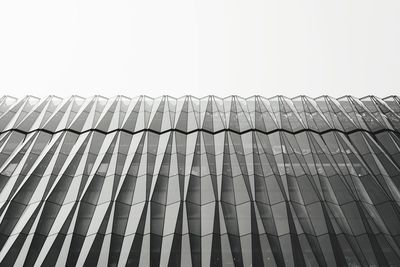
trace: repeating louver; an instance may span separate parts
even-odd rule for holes
[[[313,98],[301,96],[292,99],[281,96],[266,98],[259,96],[244,98],[233,96],[222,98],[211,96],[200,98],[189,96],[178,98],[167,96],[152,98],[145,96],[130,98],[119,96],[110,99],[99,96],[88,98],[73,96],[67,99],[50,96],[44,99],[28,96],[22,99],[5,96],[0,99],[0,266],[304,266],[400,266],[400,100],[396,95],[381,99],[374,96],[359,98],[348,96],[336,99],[328,96]]]

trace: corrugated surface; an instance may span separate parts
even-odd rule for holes
[[[157,265],[186,266],[232,265],[239,266],[379,266],[400,266],[400,106],[398,96],[381,99],[371,96],[359,99],[348,97],[339,98],[321,97],[314,99],[302,96],[291,99],[279,96],[268,99],[258,96],[245,99],[237,97],[219,98],[212,96],[203,98],[185,97],[177,99],[171,97],[151,98],[143,96],[131,99],[122,97],[108,99],[98,96],[86,99],[74,97],[65,100],[51,96],[42,100],[30,96],[20,100],[4,96],[0,101],[0,259],[2,265],[137,266]]]

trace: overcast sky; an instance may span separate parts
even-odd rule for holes
[[[120,1],[82,0],[76,1],[36,0],[0,1],[0,92],[18,97],[28,94],[42,97],[51,94],[65,97],[74,94],[85,96],[95,95],[114,96],[118,94],[133,96],[144,94],[155,96],[166,94],[177,96],[188,94],[199,96],[214,94],[221,96],[236,94],[244,96],[259,94],[267,97],[279,94],[291,97],[301,94],[316,96],[327,94],[337,97],[348,94],[358,96],[373,94],[383,96],[400,93],[400,0],[337,0],[333,1],[317,0],[225,0],[134,0]]]

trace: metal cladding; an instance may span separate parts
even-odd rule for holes
[[[0,266],[139,266],[400,266],[400,100],[396,95],[381,99],[370,95],[361,99],[348,96],[336,99],[328,96],[313,98],[302,96],[290,99],[282,96],[267,98],[256,96],[245,98],[234,96],[223,98],[212,96],[197,98],[190,96],[179,98],[165,96],[153,99],[145,96],[130,98],[119,96],[109,99],[99,96],[84,99],[76,96],[64,100],[51,95],[43,100],[30,96],[20,100],[7,96],[0,99]]]

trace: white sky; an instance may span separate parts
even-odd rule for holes
[[[324,94],[335,96],[350,94],[355,96],[400,94],[400,0],[301,0],[196,0],[115,0],[111,1],[93,0],[68,1],[48,0],[15,0],[0,2],[0,94],[7,94],[19,97],[30,94],[42,97],[51,94],[64,97],[74,94],[85,96],[97,94],[112,96],[119,94],[130,96],[145,94],[156,97],[165,94],[180,96],[187,94],[201,96],[212,94],[223,96],[234,94],[245,96],[256,94],[267,96],[281,94],[291,97],[301,94],[316,96]]]

